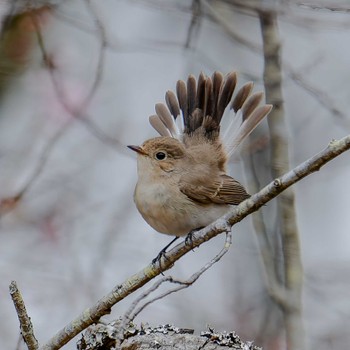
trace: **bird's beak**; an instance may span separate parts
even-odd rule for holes
[[[127,147],[132,150],[142,155],[147,155],[147,154],[143,149],[142,147],[134,145],[128,145]]]

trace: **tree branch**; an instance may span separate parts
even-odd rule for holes
[[[294,189],[287,189],[278,199],[278,230],[282,245],[283,262],[283,276],[280,282],[280,286],[269,286],[269,291],[282,308],[285,322],[287,349],[304,349],[301,293],[302,295],[303,271],[301,259],[299,235],[296,216]],[[273,177],[281,176],[289,167],[288,135],[283,104],[281,54],[281,43],[279,38],[276,13],[268,11],[259,13],[263,41],[264,63],[264,82],[267,102],[275,106],[269,116],[268,121],[270,136],[271,170]]]
[[[20,324],[21,333],[26,344],[29,350],[34,350],[38,349],[38,342],[34,335],[33,328],[30,317],[28,316],[24,302],[21,294],[19,290],[15,281],[12,281],[9,287],[11,297],[15,306],[17,314]]]

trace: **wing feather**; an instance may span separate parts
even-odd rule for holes
[[[227,204],[236,205],[250,197],[242,185],[238,181],[227,175],[223,174],[217,177],[217,178],[206,183],[201,179],[192,175],[187,174],[181,178],[179,185],[180,187],[180,191],[192,200],[204,204]]]

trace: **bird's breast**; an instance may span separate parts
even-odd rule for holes
[[[206,226],[218,218],[226,213],[229,209],[229,205],[207,204],[204,205],[193,201],[180,191],[178,185],[171,183],[148,183],[138,182],[135,189],[134,198],[137,208],[147,223],[157,231],[161,233],[177,236],[185,236],[192,230]]]

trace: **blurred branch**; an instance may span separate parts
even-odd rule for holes
[[[280,298],[281,288],[276,289],[277,285],[269,286],[269,290],[272,295],[279,303],[283,311],[285,322],[287,342],[287,348],[300,350],[304,348],[304,342],[302,316],[302,303],[301,299],[302,291],[303,272],[301,258],[299,235],[296,218],[295,198],[293,189],[289,188],[278,197],[277,206],[280,236],[282,240],[282,249],[284,268],[283,281],[280,282],[284,287],[288,293],[288,301],[284,298]],[[273,104],[274,108],[269,116],[268,121],[270,135],[271,169],[273,177],[281,176],[289,167],[288,136],[283,105],[282,86],[281,51],[281,44],[279,39],[276,14],[271,12],[260,12],[259,16],[261,27],[263,41],[264,63],[264,82],[267,102]],[[274,273],[271,269],[268,273]]]
[[[261,50],[258,46],[247,40],[238,34],[231,28],[230,24],[226,23],[223,19],[221,14],[206,0],[201,0],[201,4],[202,4],[204,9],[206,9],[209,15],[215,22],[219,23],[222,27],[227,33],[236,43],[240,44],[254,52],[261,52]]]
[[[288,69],[288,74],[293,80],[297,84],[301,87],[317,100],[324,108],[330,112],[332,116],[336,118],[342,125],[342,126],[347,128],[347,130],[350,130],[350,120],[336,105],[328,94],[317,87],[309,83],[307,83],[303,76],[295,71],[290,67]]]
[[[71,105],[57,76],[56,69],[51,57],[46,48],[40,24],[40,12],[34,11],[30,11],[26,14],[29,18],[34,28],[38,43],[46,68],[49,73],[58,100],[66,111],[73,117],[63,125],[47,143],[43,150],[33,171],[29,178],[17,194],[9,198],[2,199],[0,202],[0,216],[14,209],[23,196],[34,184],[43,170],[54,148],[75,120],[79,120],[93,135],[104,143],[120,150],[125,148],[118,140],[105,134],[93,121],[89,119],[85,111],[88,105],[94,97],[102,79],[107,41],[105,30],[103,24],[90,0],[83,0],[95,23],[100,41],[100,47],[98,60],[92,84],[85,97],[78,107]],[[31,8],[31,3],[28,3],[28,7]]]
[[[91,15],[94,20],[100,42],[100,48],[93,82],[88,92],[83,100],[78,107],[71,106],[56,75],[56,68],[52,65],[51,60],[46,48],[38,19],[34,16],[31,17],[36,28],[37,37],[40,49],[47,69],[50,75],[58,100],[64,108],[73,118],[78,120],[97,138],[101,141],[120,150],[122,146],[118,140],[109,136],[98,127],[87,115],[86,108],[93,98],[101,82],[103,74],[103,68],[105,63],[106,49],[108,45],[106,32],[102,21],[98,15],[96,10],[90,0],[84,0],[84,2]]]
[[[285,303],[285,298],[284,289],[282,289],[279,283],[277,275],[277,270],[275,264],[275,250],[276,248],[274,244],[270,242],[269,236],[269,231],[265,222],[263,212],[262,210],[255,212],[252,216],[252,221],[256,237],[258,242],[257,246],[263,263],[262,267],[265,280],[266,281],[265,286],[268,291],[269,295],[277,305]],[[249,189],[251,193],[257,192],[260,186],[259,179],[257,171],[261,177],[262,169],[256,170],[256,165],[253,159],[253,154],[250,153],[245,164],[249,174],[250,174]]]
[[[95,23],[95,26],[97,30],[100,42],[100,47],[98,61],[95,72],[95,78],[85,99],[80,106],[79,110],[84,110],[90,102],[96,93],[96,91],[102,79],[103,73],[103,69],[105,61],[107,42],[107,38],[105,29],[101,19],[97,13],[96,9],[90,0],[84,0],[85,4],[91,15]],[[81,113],[77,113],[78,119]]]
[[[297,5],[301,7],[306,8],[313,10],[327,10],[333,12],[350,13],[350,10],[349,5],[347,0],[345,1],[339,1],[337,2],[333,0],[318,0],[317,2],[313,1],[297,1],[296,4]]]
[[[11,297],[15,306],[17,314],[20,324],[21,333],[26,344],[29,350],[34,350],[38,349],[38,342],[34,335],[33,328],[30,317],[28,316],[24,302],[21,294],[19,290],[15,281],[12,281],[9,287]]]
[[[17,194],[11,197],[2,199],[0,202],[0,217],[5,214],[14,209],[25,194],[33,185],[37,181],[45,166],[54,148],[70,126],[72,123],[68,122],[56,132],[56,133],[47,143],[39,158],[35,167],[31,175],[24,185],[23,185],[22,189],[17,192]]]
[[[53,63],[51,58],[46,48],[43,35],[40,26],[40,21],[34,14],[31,19],[35,28],[38,42],[45,66],[49,73],[54,87],[55,92],[59,101],[64,108],[72,117],[80,120],[87,106],[94,96],[102,78],[103,67],[105,58],[105,34],[99,21],[95,15],[94,17],[100,36],[101,45],[93,82],[88,92],[83,100],[78,107],[75,107],[70,104],[58,77],[56,73],[57,69]],[[89,10],[92,12],[89,1],[85,0],[84,2]]]
[[[26,11],[19,12],[17,8],[19,0],[16,1],[8,2],[8,9],[7,13],[2,13],[3,9],[0,10],[0,24],[1,28],[0,37],[0,102],[4,98],[6,98],[6,93],[19,76],[27,70],[32,50],[34,46],[35,30],[31,24],[31,20],[30,17],[34,14],[39,17],[45,22],[48,12],[48,8],[44,6],[34,8],[26,9]]]
[[[103,297],[96,303],[82,313],[68,324],[39,349],[42,350],[56,350],[60,348],[83,330],[92,324],[97,322],[103,316],[109,313],[111,308],[130,294],[140,288],[161,273],[171,268],[176,261],[194,248],[209,240],[223,232],[228,232],[232,226],[260,208],[265,204],[292,185],[305,177],[318,170],[324,165],[336,157],[350,148],[350,134],[342,139],[330,143],[327,148],[322,151],[308,160],[302,163],[284,175],[276,179],[261,190],[237,206],[229,213],[205,228],[193,234],[192,246],[183,242],[177,245],[166,254],[166,258],[162,257],[157,265],[150,264],[143,269],[112,289],[113,290]]]
[[[186,42],[185,47],[187,50],[190,46],[191,42],[194,35],[198,34],[200,28],[201,14],[201,4],[200,0],[192,0],[192,17],[190,25],[188,30]]]

